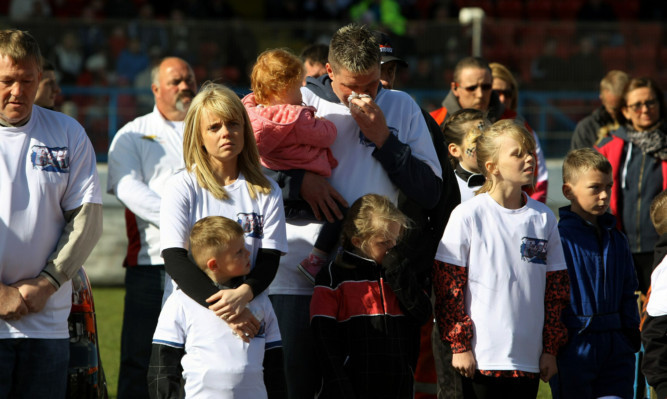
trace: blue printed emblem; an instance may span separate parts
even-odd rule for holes
[[[360,129],[359,134],[359,143],[367,147],[375,147],[375,144],[365,136],[363,132]],[[398,129],[395,128],[388,125],[389,133],[397,137],[398,135]]]
[[[34,145],[31,149],[31,161],[34,168],[49,172],[65,173],[69,173],[69,152],[68,147],[51,147]]]
[[[521,247],[521,256],[522,260],[527,262],[541,264],[546,265],[547,257],[547,247],[548,241],[541,239],[527,237],[523,237]]]
[[[237,213],[237,222],[241,225],[243,229],[245,234],[250,237],[259,239],[263,238],[263,234],[264,216],[253,213]]]

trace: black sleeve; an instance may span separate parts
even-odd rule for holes
[[[293,201],[302,200],[300,196],[300,191],[304,175],[306,170],[295,169],[291,170],[277,171],[262,167],[262,170],[264,174],[276,181],[281,188],[284,201]]]
[[[411,154],[411,148],[406,144],[400,142],[396,136],[390,134],[389,137],[382,147],[373,151],[373,156],[380,162],[387,173],[390,179],[399,189],[422,207],[426,209],[432,209],[437,203],[441,194],[442,181],[425,162],[418,159]]]
[[[207,275],[193,263],[186,250],[182,248],[168,248],[163,251],[162,255],[165,261],[165,270],[178,285],[183,292],[202,306],[207,307],[211,304],[206,302],[206,299],[219,291]],[[253,297],[257,296],[266,289],[273,280],[277,271],[280,258],[280,251],[269,249],[259,249],[254,268],[248,275],[244,282],[250,286],[253,292]]]
[[[595,131],[596,126],[593,121],[592,117],[586,117],[579,122],[576,126],[573,134],[571,140],[571,150],[583,148],[593,148],[597,139],[597,131]]]
[[[645,351],[641,366],[641,370],[650,385],[656,389],[659,398],[663,398],[667,397],[667,316],[654,317],[648,316],[642,328],[641,336]]]
[[[263,364],[264,372],[264,381],[268,396],[269,399],[287,399],[287,391],[284,370],[283,352],[281,347],[276,347],[266,350],[265,352]]]
[[[170,346],[158,344],[152,344],[152,350],[148,370],[147,377],[149,397],[152,399],[180,399],[182,390],[182,373],[181,360],[185,352],[183,348],[175,348]]]
[[[255,297],[262,293],[271,283],[275,277],[278,269],[281,254],[279,250],[259,248],[253,270],[248,274],[244,282],[250,286]]]
[[[178,285],[181,290],[191,298],[201,305],[208,308],[210,304],[206,302],[207,298],[219,291],[212,281],[191,259],[188,255],[188,251],[182,248],[169,248],[162,251],[162,255],[165,261],[165,270]]]
[[[411,267],[412,259],[400,255],[396,249],[392,249],[385,256],[382,263],[388,283],[397,297],[400,306],[405,313],[413,318],[418,325],[424,324],[433,318],[433,313],[432,304],[429,295],[424,289],[424,285],[417,280],[417,276],[415,272]]]

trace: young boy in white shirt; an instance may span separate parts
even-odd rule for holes
[[[151,398],[178,398],[182,390],[181,379],[185,380],[184,390],[186,398],[272,398],[286,398],[283,367],[282,344],[277,322],[271,303],[266,295],[257,296],[248,306],[257,320],[259,327],[255,335],[233,330],[227,322],[218,318],[214,312],[201,306],[177,289],[167,300],[161,312],[153,339],[153,345],[148,374],[149,393]],[[243,228],[236,222],[220,216],[210,216],[195,222],[190,234],[190,252],[195,262],[220,289],[235,288],[250,271],[250,252],[245,248]]]

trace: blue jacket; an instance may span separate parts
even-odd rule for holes
[[[558,225],[570,279],[571,303],[563,312],[563,320],[571,334],[606,331],[621,330],[637,345],[639,318],[635,293],[638,283],[627,239],[616,227],[615,217],[608,213],[598,217],[599,230],[566,207],[559,209],[560,220]]]

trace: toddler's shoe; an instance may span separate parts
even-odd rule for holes
[[[315,278],[317,274],[326,263],[326,259],[321,258],[311,253],[308,257],[300,262],[297,266],[298,270],[313,284],[315,284]]]

